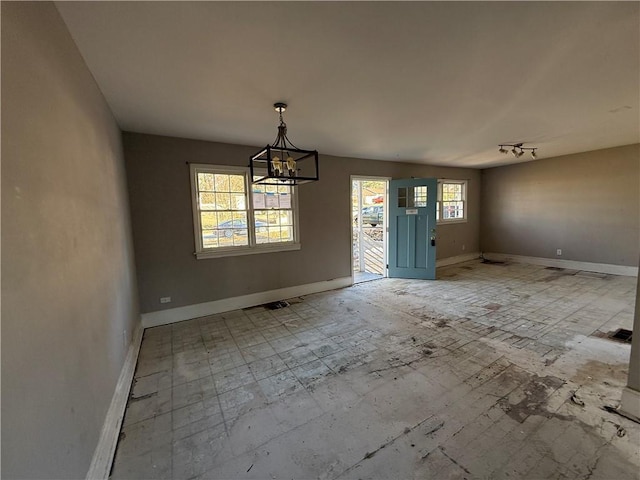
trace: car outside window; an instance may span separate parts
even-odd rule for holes
[[[363,207],[362,212],[362,224],[369,224],[374,227],[378,225],[383,223],[384,213],[383,206],[377,205],[379,206],[373,206]]]

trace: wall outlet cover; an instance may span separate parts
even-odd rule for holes
[[[171,297],[162,297],[161,296],[160,301],[161,304],[166,303],[170,303],[171,301]]]
[[[557,256],[561,256],[562,254],[562,249],[557,249],[556,254]]]

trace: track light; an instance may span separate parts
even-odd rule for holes
[[[518,143],[514,144],[499,144],[499,153],[506,154],[510,151],[515,158],[519,158],[523,156],[526,150],[530,150],[532,159],[536,159],[537,157],[536,151],[538,147],[523,147],[523,143]],[[508,150],[504,147],[511,147],[511,150]]]

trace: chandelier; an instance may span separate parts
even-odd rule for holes
[[[283,113],[288,106],[284,103],[280,102],[273,105],[279,116],[279,122],[277,135],[273,144],[268,145],[257,153],[250,157],[250,164],[252,183],[256,184],[279,185],[297,185],[319,180],[318,171],[318,150],[301,150],[293,144],[287,136],[287,126],[283,119]]]
[[[511,147],[511,152],[515,158],[520,158],[525,152],[525,150],[529,150],[531,155],[532,159],[536,159],[537,157],[536,151],[538,147],[523,147],[523,143],[518,143],[514,144],[500,144],[498,152],[506,154],[510,151],[504,147]]]

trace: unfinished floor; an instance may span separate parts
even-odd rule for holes
[[[600,337],[609,331],[632,328],[636,278],[519,265],[484,264],[478,261],[440,269],[438,281],[386,279],[293,300],[289,307],[278,310],[255,308],[211,316],[146,330],[112,472],[112,478],[250,478],[261,479],[354,478],[578,478],[637,479],[640,471],[640,425],[602,408],[617,405],[626,382],[630,346]]]

